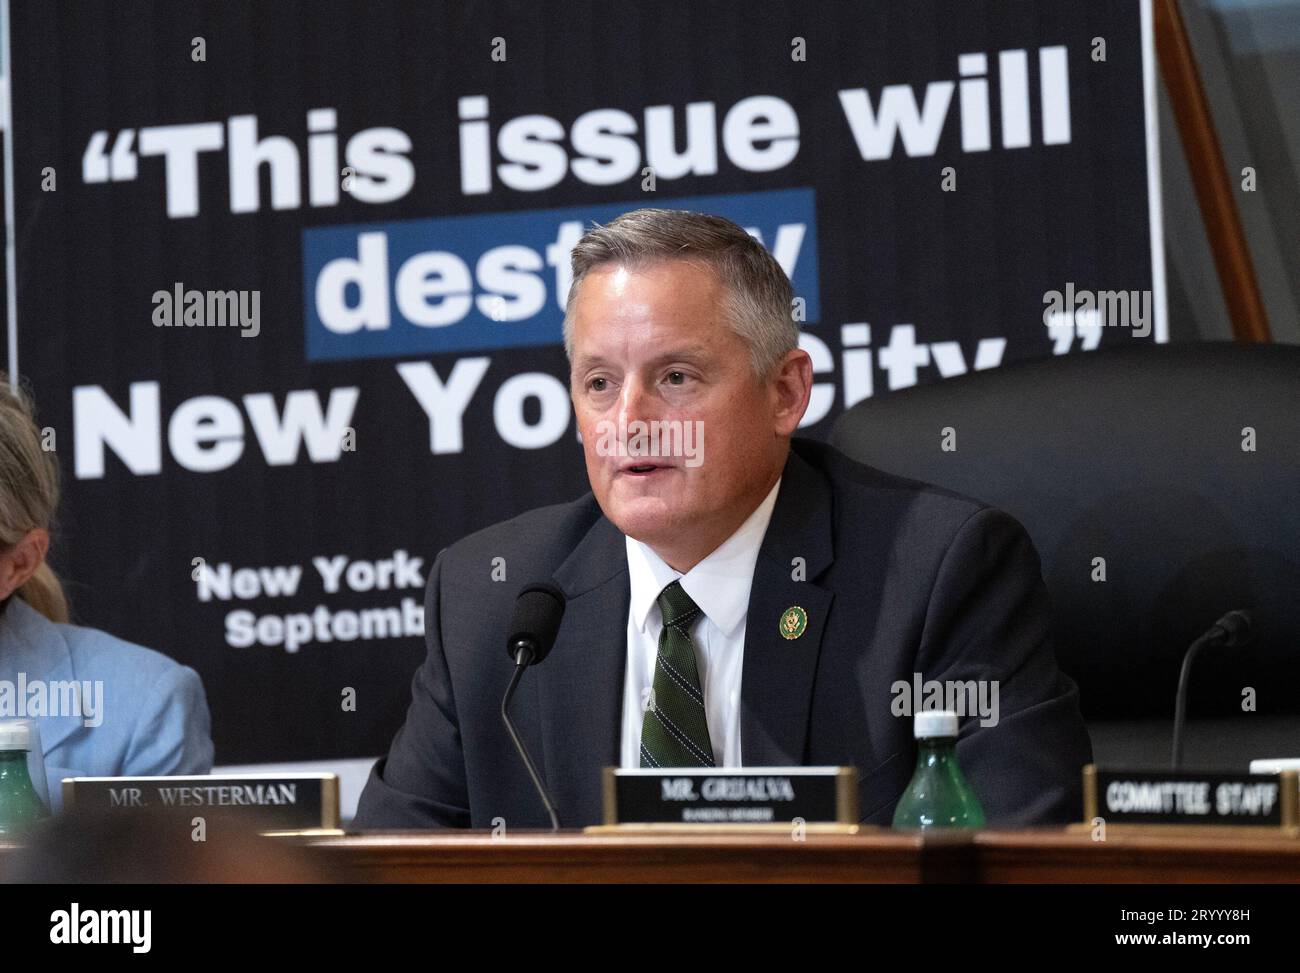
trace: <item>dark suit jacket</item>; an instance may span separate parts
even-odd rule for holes
[[[1000,722],[983,728],[974,714],[961,720],[958,760],[993,825],[1080,820],[1081,767],[1092,758],[1074,683],[1058,669],[1049,638],[1049,605],[1032,542],[1014,518],[977,501],[855,463],[828,446],[796,438],[756,566],[748,608],[741,691],[741,746],[745,766],[852,765],[858,767],[861,820],[886,825],[915,767],[912,719],[890,712],[897,680],[998,680]],[[548,659],[524,676],[511,713],[556,803],[562,827],[578,827],[601,822],[601,768],[619,763],[629,586],[624,538],[589,494],[572,503],[541,508],[476,533],[442,551],[431,569],[426,600],[427,658],[414,676],[412,704],[386,758],[378,762],[362,792],[355,827],[490,827],[497,817],[509,828],[547,828],[550,822],[501,720],[500,701],[514,669],[503,644],[516,593],[529,581],[552,579],[569,599],[557,641]],[[778,632],[778,619],[792,604],[804,607],[809,621],[803,637],[788,641]],[[504,557],[508,581],[493,581],[493,558]]]

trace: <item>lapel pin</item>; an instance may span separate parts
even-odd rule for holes
[[[791,606],[782,615],[779,624],[780,633],[786,640],[793,640],[798,638],[806,631],[808,620],[806,611],[801,606]]]

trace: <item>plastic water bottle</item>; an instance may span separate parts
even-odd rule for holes
[[[983,809],[961,772],[956,759],[956,743],[958,732],[958,717],[954,711],[940,710],[917,713],[914,722],[914,735],[918,744],[918,756],[913,778],[898,803],[893,820],[893,827],[902,829],[981,828],[985,823]]]
[[[30,746],[30,732],[26,723],[0,723],[0,836],[8,837],[22,834],[38,821],[48,816],[48,812],[34,788],[28,769],[27,759]]]

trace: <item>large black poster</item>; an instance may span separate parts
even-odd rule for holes
[[[422,583],[435,552],[467,532],[537,505],[567,500],[586,489],[559,337],[571,247],[586,225],[643,205],[704,209],[730,217],[761,237],[792,277],[818,381],[805,433],[821,437],[845,405],[916,384],[1019,360],[1163,337],[1161,267],[1154,255],[1148,11],[1138,2],[1038,2],[718,3],[50,2],[11,3],[13,177],[16,220],[17,370],[31,382],[66,478],[56,557],[79,620],[161,650],[199,670],[209,691],[219,763],[380,754],[405,713],[411,673],[421,657]]]

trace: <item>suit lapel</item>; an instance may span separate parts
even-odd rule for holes
[[[626,635],[630,596],[624,536],[602,515],[552,577],[567,596],[566,610],[555,648],[535,674],[540,705],[543,746],[543,774],[554,798],[562,826],[572,827],[575,821],[600,819],[602,767],[619,765],[624,678],[627,652]]]
[[[822,641],[834,595],[814,581],[833,560],[831,493],[826,479],[792,450],[784,471],[780,490],[755,569],[747,614],[741,693],[741,745],[745,766],[790,766],[804,763],[813,686]],[[789,638],[782,634],[781,620],[790,608],[802,609],[807,626],[799,637]]]
[[[748,766],[798,765],[804,761],[813,684],[821,643],[834,595],[814,581],[833,560],[830,487],[822,475],[792,450],[755,569],[748,608],[741,693],[741,738],[743,762]],[[630,593],[624,537],[611,522],[601,515],[552,577],[567,596],[566,612],[555,648],[534,675],[541,719],[543,776],[555,800],[562,826],[601,817],[601,768],[619,765]],[[793,605],[805,610],[807,627],[799,638],[786,639],[779,628],[782,615]],[[806,580],[795,580],[793,559],[803,558]]]

